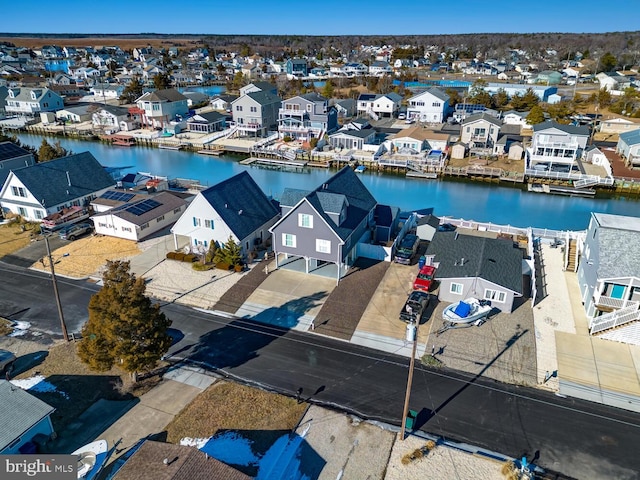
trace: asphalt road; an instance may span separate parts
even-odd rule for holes
[[[418,366],[414,371],[410,408],[419,412],[417,423],[420,429],[441,436],[475,445],[518,458],[526,456],[544,468],[580,479],[595,478],[640,479],[640,458],[637,454],[637,440],[640,434],[640,414],[567,398],[562,398],[540,390],[512,386],[447,370],[431,370]],[[303,398],[368,418],[400,425],[408,370],[408,359],[357,346],[327,337],[279,329],[242,320],[219,317],[177,305],[163,305],[163,310],[173,321],[172,328],[177,340],[168,355],[171,360],[186,360],[222,372],[231,377],[275,391],[290,394],[301,388]],[[50,279],[42,274],[0,264],[0,316],[30,321],[33,328],[50,335],[61,334]],[[96,287],[86,283],[60,279],[59,286],[69,331],[77,332],[87,317],[86,304]],[[515,338],[503,347],[505,351],[519,339]]]

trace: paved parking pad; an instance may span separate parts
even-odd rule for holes
[[[336,285],[335,279],[311,275],[284,269],[280,269],[270,273],[253,293],[235,313],[237,317],[250,318],[258,322],[304,331],[309,330],[311,323]]]

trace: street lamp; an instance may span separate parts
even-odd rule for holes
[[[52,256],[50,248],[48,236],[45,233],[44,238],[45,242],[51,271],[52,282],[58,311],[59,317],[61,324],[62,334],[65,341],[68,342],[69,338],[63,312],[59,294],[57,284],[54,266],[54,262]]]

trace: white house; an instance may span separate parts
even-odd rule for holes
[[[502,120],[504,125],[518,125],[522,127],[528,126],[526,119],[527,115],[528,117],[529,112],[518,112],[514,110],[509,110],[511,111],[504,112],[502,116]]]
[[[640,129],[619,134],[619,139],[616,148],[616,152],[623,157],[627,165],[634,167],[640,165]]]
[[[138,241],[150,235],[171,225],[177,221],[186,209],[187,201],[167,191],[161,192],[153,196],[148,196],[141,198],[132,193],[128,193],[111,190],[105,193],[132,195],[132,199],[122,205],[97,214],[91,217],[97,234]]]
[[[449,112],[449,102],[450,98],[448,94],[437,88],[431,88],[408,99],[407,118],[414,119],[424,122],[442,123]]]
[[[545,169],[549,169],[553,171],[556,167],[562,170],[570,170],[577,158],[581,156],[589,138],[589,128],[584,126],[563,125],[550,121],[533,125],[533,135],[531,148],[526,149],[530,168],[536,168],[536,164]]]
[[[402,97],[396,93],[380,94],[376,94],[362,93],[357,100],[357,111],[359,115],[368,115],[376,119],[379,117],[395,117],[401,105]]]
[[[139,129],[141,124],[139,115],[132,113],[128,108],[108,105],[103,105],[96,111],[92,115],[91,119],[93,127],[107,134],[113,134],[119,131],[129,131]]]
[[[599,127],[599,131],[603,133],[618,134],[626,132],[640,129],[640,122],[638,119],[616,118],[609,118],[611,119],[601,120]]]
[[[179,244],[179,237],[187,237],[192,249],[199,252],[209,247],[211,242],[226,243],[231,237],[240,247],[245,256],[258,246],[262,246],[269,236],[269,228],[278,220],[279,212],[275,205],[264,193],[248,173],[244,171],[199,193],[189,205],[184,213],[172,228],[176,249]]]
[[[21,216],[25,219],[31,221],[40,221],[45,217],[66,208],[77,206],[83,207],[88,206],[90,202],[115,185],[115,181],[89,151],[78,154],[72,155],[41,163],[12,170],[0,191],[0,205],[4,211],[8,211]]]

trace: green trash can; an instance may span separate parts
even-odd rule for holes
[[[409,410],[408,414],[405,420],[405,428],[409,430],[413,430],[417,416],[418,412],[417,412],[413,410]]]

